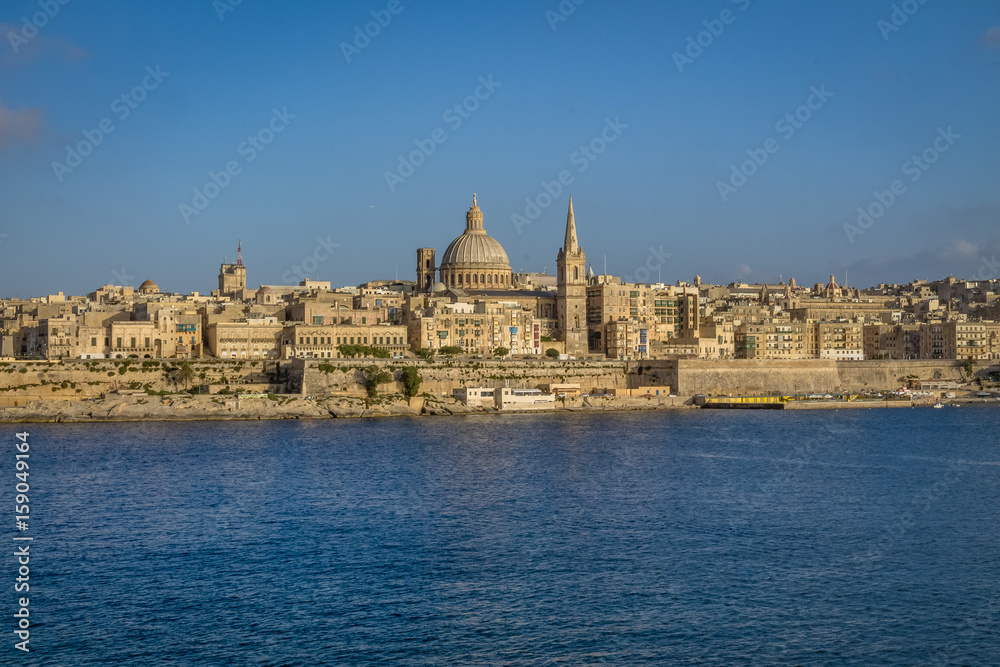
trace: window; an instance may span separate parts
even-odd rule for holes
[[[136,346],[136,339],[135,337],[131,337],[130,339],[131,343],[130,346],[131,348],[135,348]]]
[[[362,324],[366,324],[366,317],[362,317]]]
[[[92,337],[91,340],[91,345],[92,347],[96,347],[97,343],[96,342],[96,337]]]
[[[150,339],[151,338],[147,337],[145,339],[145,347],[148,348],[150,347]]]
[[[191,344],[192,346],[195,345],[195,338],[193,335],[191,338]]]
[[[313,318],[313,324],[320,325],[324,324],[323,323],[323,319],[324,319],[322,315],[314,315]]]

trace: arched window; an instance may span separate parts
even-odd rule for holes
[[[450,278],[451,282],[451,286],[455,286],[455,275],[451,273]]]
[[[499,284],[499,280],[497,274],[494,274],[494,282],[495,284]]]
[[[575,281],[579,279],[578,272],[578,267],[574,266],[573,273],[573,280]]]
[[[466,284],[468,285],[472,284],[472,281],[470,279],[470,274],[467,273],[466,276]]]
[[[462,274],[458,274],[458,284],[461,285],[463,284],[463,278]]]
[[[492,284],[492,276],[489,274],[487,274],[487,284]]]
[[[473,275],[473,282],[474,284],[478,284],[478,275],[474,274]]]
[[[480,277],[480,282],[481,284],[485,284],[485,274],[481,274]]]

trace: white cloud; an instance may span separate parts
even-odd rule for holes
[[[989,48],[1000,48],[1000,26],[995,26],[990,28],[981,36],[981,41],[984,47]]]
[[[43,109],[23,109],[15,111],[7,109],[0,101],[0,152],[17,143],[34,143],[37,139],[43,124]]]

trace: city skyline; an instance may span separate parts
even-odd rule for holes
[[[835,7],[770,7],[748,0],[670,7],[640,2],[626,11],[599,3],[518,3],[506,6],[369,2],[333,7],[312,3],[296,11],[244,3],[183,2],[156,9],[116,2],[102,6],[16,1],[0,14],[0,182],[5,201],[0,219],[0,285],[3,297],[23,297],[152,279],[173,293],[204,292],[213,268],[240,238],[259,284],[278,284],[324,241],[328,257],[308,277],[343,285],[413,275],[412,249],[429,242],[441,247],[457,233],[469,193],[478,191],[489,231],[508,249],[513,271],[554,271],[567,197],[574,195],[582,239],[594,270],[629,277],[646,264],[651,248],[670,256],[658,273],[668,285],[700,274],[705,282],[821,282],[831,273],[859,287],[941,277],[998,278],[1000,197],[990,181],[1000,167],[995,112],[1000,96],[995,75],[1000,64],[1000,11],[990,3],[848,3]],[[472,39],[477,47],[459,59],[449,46]]]

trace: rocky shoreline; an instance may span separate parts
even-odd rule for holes
[[[176,395],[164,396],[128,396],[110,395],[106,398],[77,401],[48,400],[31,402],[24,406],[0,408],[0,423],[91,423],[157,421],[198,421],[310,419],[438,416],[524,413],[515,411],[503,413],[493,408],[471,408],[452,398],[424,397],[409,400],[399,395],[382,397],[372,402],[349,396],[321,398],[281,395],[263,398]],[[692,408],[679,399],[653,400],[645,398],[586,397],[568,400],[545,412],[646,410]]]

